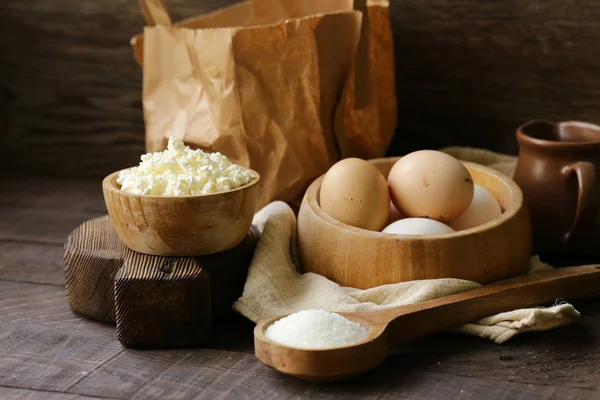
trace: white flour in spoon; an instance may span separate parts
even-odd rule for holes
[[[368,331],[365,327],[338,314],[321,310],[304,310],[289,315],[275,322],[268,327],[265,332],[265,336],[271,340],[292,347],[307,349],[320,349],[338,347],[349,345],[362,341],[367,337]]]

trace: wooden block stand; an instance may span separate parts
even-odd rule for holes
[[[243,242],[237,247],[222,253],[195,257],[167,257],[146,255],[129,250],[120,240],[108,217],[105,216],[87,221],[73,231],[65,244],[64,253],[67,302],[75,313],[100,321],[116,324],[117,338],[125,347],[138,348],[170,348],[199,346],[209,339],[212,325],[229,314],[234,301],[241,295],[247,272],[259,235],[255,227],[251,228]]]

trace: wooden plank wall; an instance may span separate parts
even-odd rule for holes
[[[417,148],[456,145],[484,146],[496,150],[514,153],[517,149],[513,136],[516,125],[533,118],[582,119],[600,122],[600,2],[596,0],[392,0],[391,11],[394,29],[399,111],[399,126],[390,154],[397,154]],[[140,102],[141,71],[134,61],[129,44],[129,37],[142,29],[143,21],[135,0],[30,0],[26,1],[2,1],[0,5],[0,173],[55,176],[100,177],[118,168],[135,164],[143,150],[143,121]],[[236,0],[167,0],[175,20],[212,10]]]

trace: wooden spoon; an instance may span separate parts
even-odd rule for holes
[[[600,293],[600,265],[585,266],[562,268],[523,276],[494,283],[472,290],[437,299],[375,312],[355,313],[338,313],[345,317],[360,323],[368,329],[368,338],[358,343],[343,347],[311,350],[290,347],[270,340],[263,334],[268,326],[284,316],[261,320],[254,329],[255,353],[260,361],[285,374],[312,381],[335,381],[354,376],[374,368],[382,363],[391,350],[406,342],[431,333],[444,330],[491,315],[516,309],[536,306],[561,298],[574,298],[596,293]]]

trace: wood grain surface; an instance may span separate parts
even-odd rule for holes
[[[519,124],[532,118],[599,120],[600,98],[600,3],[595,0],[558,1],[398,0],[391,2],[391,17],[394,30],[398,103],[398,129],[390,154],[395,155],[417,148],[451,145],[472,145],[515,153],[514,131]],[[26,2],[8,1],[0,3],[0,174],[102,177],[115,170],[136,164],[144,148],[141,96],[141,69],[136,65],[129,44],[130,37],[142,30],[143,18],[136,1],[114,0],[104,4],[93,1],[30,0]],[[167,6],[175,21],[234,3],[236,0],[167,0]]]
[[[139,257],[133,257],[118,271],[114,281],[114,298],[117,332],[117,338],[125,347],[136,348],[159,348],[198,347],[209,340],[212,333],[211,297],[219,290],[211,291],[210,275],[196,260],[189,258],[180,258],[168,260],[150,260],[139,253]],[[235,296],[230,302],[236,301]]]
[[[106,399],[219,398],[303,399],[365,398],[376,399],[402,398],[413,399],[484,398],[491,400],[519,398],[536,399],[595,399],[600,397],[600,298],[574,303],[583,316],[579,323],[548,332],[524,334],[501,346],[481,339],[449,334],[437,334],[403,346],[374,371],[352,381],[334,385],[306,383],[277,374],[257,361],[252,353],[252,323],[239,316],[220,324],[216,334],[206,348],[163,351],[138,351],[123,348],[115,336],[114,327],[76,316],[70,311],[63,287],[46,277],[62,277],[62,241],[82,221],[95,217],[104,200],[95,181],[86,186],[79,181],[51,181],[44,183],[36,179],[13,186],[9,201],[0,197],[0,221],[14,212],[35,211],[43,223],[54,222],[58,228],[44,233],[50,244],[35,243],[40,233],[34,229],[30,235],[23,227],[26,221],[11,220],[3,225],[2,244],[31,246],[27,251],[54,246],[61,251],[46,252],[44,258],[28,258],[24,252],[5,253],[0,274],[0,399],[59,399],[102,398]],[[64,195],[61,191],[44,190],[44,196],[32,198],[29,194],[41,187],[73,187],[71,194],[75,199],[86,199],[87,214],[79,222],[70,217],[71,204],[63,201]],[[0,187],[6,187],[11,181],[0,180]]]
[[[213,331],[213,325],[230,317],[232,304],[241,295],[247,272],[259,234],[255,228],[251,228],[241,244],[228,251],[206,256],[192,257],[171,257],[146,255],[129,250],[120,240],[107,215],[84,222],[74,230],[67,240],[64,250],[66,296],[71,309],[78,314],[100,321],[116,323],[117,338],[125,347],[138,348],[171,348],[200,346],[209,339]]]
[[[115,278],[118,271],[123,267],[127,250],[122,244],[111,228],[109,219],[105,216],[86,221],[75,229],[66,240],[64,250],[64,281],[67,300],[72,310],[76,313],[99,321],[112,323],[116,322],[115,301]]]

